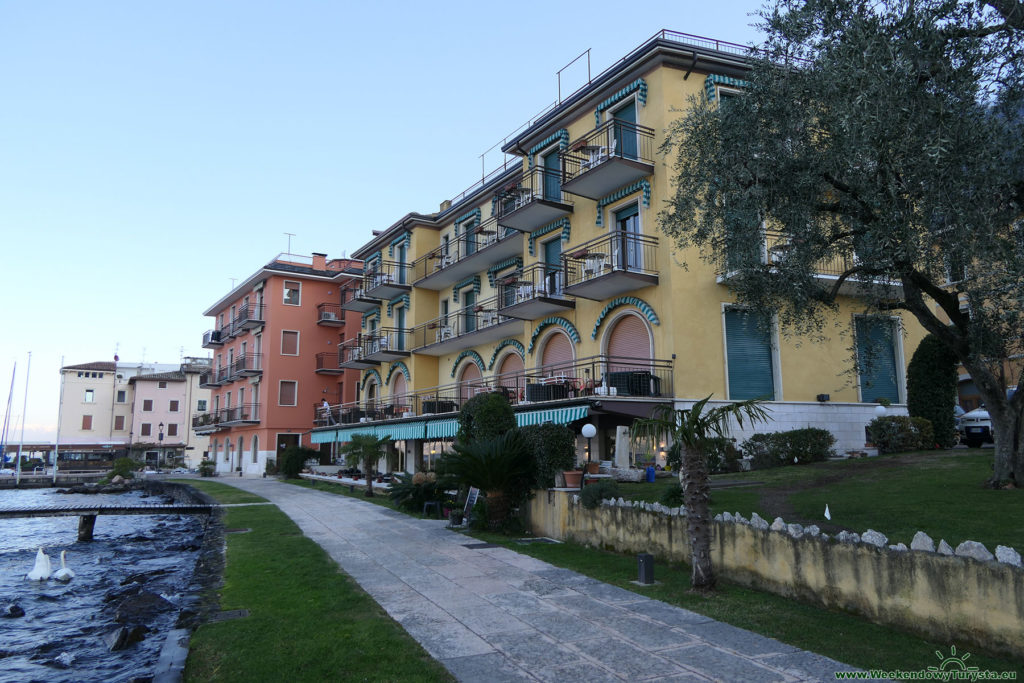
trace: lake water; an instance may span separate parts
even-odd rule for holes
[[[168,630],[174,627],[180,605],[186,601],[206,520],[203,516],[186,515],[132,516],[97,516],[93,542],[77,542],[78,517],[0,519],[0,612],[13,602],[25,610],[24,618],[0,618],[0,682],[117,682],[150,677]],[[110,593],[130,589],[135,584],[124,580],[141,574],[147,577],[141,585],[146,590],[162,596],[175,606],[142,623],[152,629],[142,641],[117,652],[109,652],[104,636],[118,628],[114,618],[114,603],[103,600]],[[0,490],[0,508],[81,503],[126,505],[162,502],[157,498],[145,498],[142,493],[82,495],[56,493],[53,489]],[[43,546],[55,569],[60,567],[60,551],[67,550],[67,563],[77,576],[67,585],[51,579],[43,582],[26,580],[25,575],[33,568],[38,547]]]

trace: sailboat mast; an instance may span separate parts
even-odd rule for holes
[[[2,430],[0,430],[0,470],[2,470],[6,462],[6,449],[8,430],[9,426],[16,372],[17,363],[15,362],[12,372],[12,376],[8,399],[6,407]]]
[[[21,461],[24,442],[24,434],[27,406],[27,400],[29,384],[31,360],[31,352],[28,352],[28,361],[26,369],[25,391],[24,392],[22,420],[19,444],[16,473],[16,486],[20,486],[21,470]]]

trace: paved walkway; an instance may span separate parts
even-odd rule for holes
[[[219,480],[267,498],[293,519],[307,536],[322,546],[404,629],[461,681],[670,681],[834,681],[833,671],[852,669],[835,661],[584,576],[500,547],[474,548],[475,539],[444,529],[445,521],[421,520],[352,498],[301,488],[269,479],[226,479]]]

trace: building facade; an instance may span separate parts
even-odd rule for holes
[[[720,401],[767,397],[773,421],[759,432],[814,426],[831,429],[841,450],[865,447],[864,429],[879,399],[887,399],[899,412],[905,400],[905,364],[924,333],[916,322],[897,315],[880,325],[863,317],[858,292],[877,283],[847,281],[836,316],[834,338],[820,342],[787,338],[774,323],[736,306],[728,287],[729,273],[717,272],[695,252],[681,255],[689,268],[679,267],[673,244],[658,231],[657,214],[671,195],[671,161],[661,152],[666,130],[695,97],[721,101],[743,84],[746,48],[664,30],[542,116],[506,144],[502,151],[518,158],[430,214],[410,214],[380,232],[352,255],[365,261],[362,285],[345,295],[342,308],[362,317],[347,327],[342,366],[361,371],[358,399],[334,406],[335,425],[315,425],[314,442],[343,442],[359,431],[389,436],[400,445],[406,471],[425,466],[455,433],[455,414],[465,400],[482,391],[501,391],[512,402],[520,425],[551,421],[579,429],[588,422],[597,426],[592,458],[625,464],[638,460],[663,460],[666,444],[650,444],[636,453],[625,435],[630,424],[662,402],[682,409],[709,395]],[[766,260],[777,257],[780,239],[768,233],[759,249]],[[821,264],[819,278],[835,281],[845,264]],[[851,377],[851,351],[874,360]]]
[[[323,253],[306,257],[282,253],[221,298],[203,314],[212,317],[216,326],[204,334],[203,345],[214,353],[213,363],[201,379],[201,386],[211,389],[212,397],[206,409],[192,414],[192,430],[210,438],[210,456],[219,472],[261,476],[282,450],[293,445],[311,445],[308,434],[313,424],[330,422],[330,414],[321,406],[354,401],[359,373],[340,366],[341,335],[352,323],[342,305],[342,294],[362,278],[361,264],[348,259],[328,259]]]
[[[200,376],[209,370],[210,362],[186,362],[177,371],[136,375],[128,380],[133,389],[131,446],[134,456],[153,466],[183,466],[193,468],[209,455],[209,436],[192,432],[189,422],[189,413],[207,410],[211,395],[210,389],[199,386]]]

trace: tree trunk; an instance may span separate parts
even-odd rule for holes
[[[364,461],[364,474],[367,486],[365,493],[365,497],[373,497],[373,478],[371,470],[371,460],[367,457]]]
[[[984,363],[967,359],[962,361],[965,368],[970,374],[989,413],[992,433],[995,444],[993,475],[987,484],[997,487],[1007,482],[1012,482],[1017,486],[1024,486],[1024,396],[1019,391],[1009,400],[1006,396],[1006,387]]]
[[[683,490],[683,500],[686,508],[687,530],[690,544],[692,573],[691,580],[693,590],[708,591],[715,589],[715,579],[711,559],[711,527],[709,481],[706,457],[702,449],[684,447],[682,454],[682,467],[680,479]]]
[[[510,506],[510,500],[500,491],[486,491],[486,504],[488,528],[491,530],[498,530],[509,514]]]

